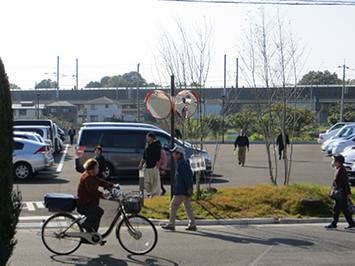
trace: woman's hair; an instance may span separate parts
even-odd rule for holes
[[[88,159],[84,164],[84,169],[87,171],[93,170],[98,163],[95,159],[91,158],[92,159]]]
[[[95,150],[99,150],[101,154],[102,152],[102,147],[99,145],[98,144],[95,148]]]
[[[160,149],[162,149],[162,146],[160,140],[156,140],[157,143]]]

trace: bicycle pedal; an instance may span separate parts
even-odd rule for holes
[[[105,245],[107,241],[106,240],[102,240],[100,243],[101,246]]]

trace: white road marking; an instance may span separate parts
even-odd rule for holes
[[[64,161],[66,157],[69,147],[69,144],[66,144],[65,150],[63,151],[61,159],[56,170],[54,171],[39,171],[38,173],[44,174],[55,173],[61,173],[64,163]]]
[[[60,173],[62,170],[64,163],[65,158],[67,154],[69,148],[69,144],[67,144],[64,152],[63,153],[61,160],[56,171],[56,173]]]
[[[22,205],[22,210],[35,211],[36,211],[35,205],[36,205],[38,209],[46,208],[45,207],[43,203],[44,202],[38,202],[38,201],[36,202],[23,202]]]

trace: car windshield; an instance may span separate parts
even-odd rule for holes
[[[345,138],[345,140],[349,140],[355,137],[355,134],[354,134],[350,136]]]

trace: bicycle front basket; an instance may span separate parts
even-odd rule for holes
[[[140,192],[138,191],[133,191],[126,194],[123,201],[124,208],[127,213],[139,213],[141,210],[142,206],[141,197],[142,197]]]

